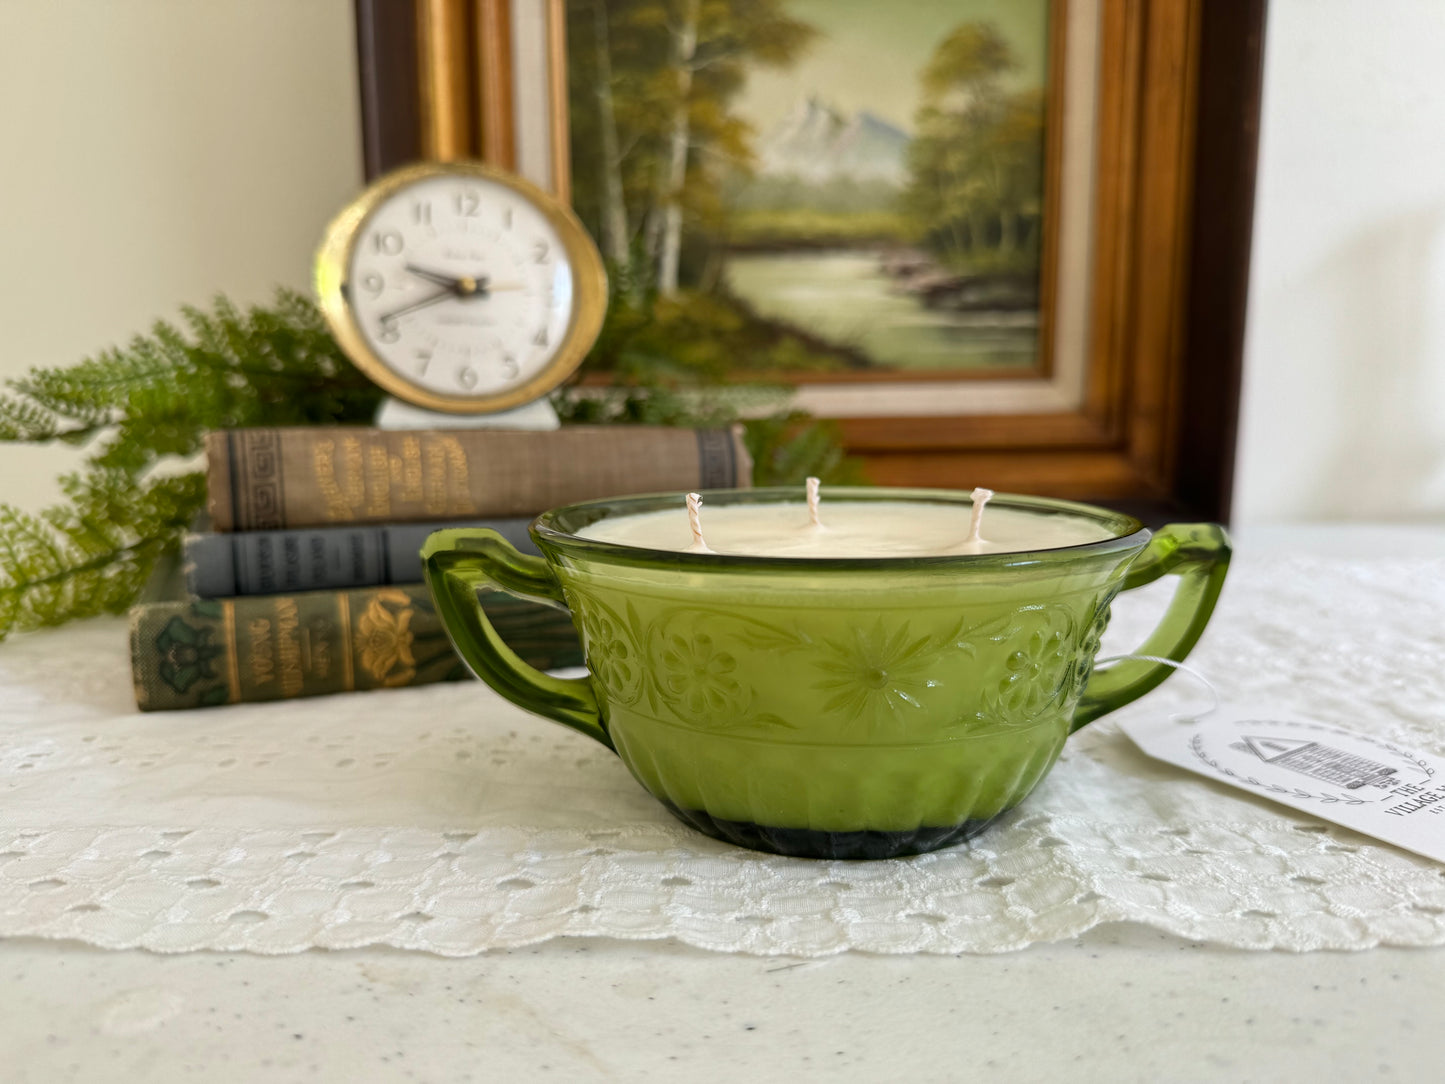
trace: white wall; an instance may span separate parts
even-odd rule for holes
[[[1445,521],[1445,2],[1433,0],[1271,0],[1266,43],[1265,89],[1236,508],[1240,524],[1348,518]]]
[[[187,302],[204,304],[219,290],[239,302],[263,301],[277,284],[306,288],[311,255],[326,221],[361,185],[353,24],[348,0],[0,0],[0,377],[21,374],[32,365],[66,364],[128,337]],[[54,495],[53,477],[71,456],[62,451],[0,448],[0,498],[34,507]]]

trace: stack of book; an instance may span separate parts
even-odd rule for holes
[[[132,663],[137,703],[142,710],[178,709],[418,684],[465,677],[421,579],[419,549],[429,533],[446,526],[484,526],[498,530],[516,546],[535,554],[526,526],[542,510],[581,500],[641,493],[749,486],[752,467],[738,431],[629,426],[573,426],[549,432],[488,429],[397,431],[338,427],[234,430],[212,433],[208,440],[208,524],[186,539],[180,565],[159,571],[131,616]],[[582,664],[581,646],[566,612],[490,592],[481,600],[500,635],[529,664],[544,669]]]

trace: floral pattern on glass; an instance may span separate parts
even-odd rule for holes
[[[869,630],[855,627],[842,638],[824,640],[825,657],[812,664],[827,675],[812,685],[825,697],[821,706],[825,712],[841,712],[855,719],[875,717],[881,707],[894,717],[910,709],[921,709],[920,696],[937,681],[927,675],[936,672],[936,662],[941,646],[932,638],[911,636],[907,622],[889,631],[880,617]]]
[[[1108,613],[1096,613],[1083,644],[1079,643],[1079,623],[1068,604],[1029,605],[975,624],[966,618],[948,631],[929,634],[908,623],[877,617],[870,623],[844,624],[841,632],[810,634],[797,624],[771,623],[741,612],[672,605],[644,618],[629,601],[624,614],[569,584],[566,597],[582,628],[589,666],[605,703],[630,707],[645,702],[655,718],[721,732],[752,729],[795,728],[801,723],[758,711],[758,695],[741,677],[765,658],[796,658],[801,665],[799,681],[816,695],[810,717],[825,720],[832,732],[867,738],[925,723],[952,671],[986,655],[999,656],[1003,677],[969,708],[940,726],[952,735],[1027,727],[1052,713],[1067,712],[1081,689]]]
[[[718,648],[708,633],[695,632],[690,636],[674,632],[661,639],[656,646],[654,658],[657,664],[658,684],[692,715],[703,718],[727,718],[737,714],[746,702],[744,690],[734,675],[739,667],[733,655]]]
[[[1004,673],[995,686],[985,694],[979,720],[1011,727],[1026,726],[1065,703],[1073,692],[1077,636],[1074,619],[1066,607],[1054,605],[1042,607],[1025,607],[1019,611],[1020,623],[1005,643]]]
[[[608,607],[594,598],[569,591],[567,597],[569,608],[580,620],[585,656],[588,668],[613,701],[623,704],[633,704],[641,697],[644,671],[636,633],[637,617],[629,603],[630,624]]]

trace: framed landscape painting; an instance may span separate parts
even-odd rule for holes
[[[1049,0],[918,0],[889,6],[865,0],[591,0],[566,6],[573,202],[639,305],[652,299],[696,313],[685,325],[705,335],[718,320],[749,325],[756,348],[735,367],[774,379],[866,381],[1027,371],[1041,368],[1039,329],[1041,268],[1045,247],[1047,94],[1051,80]]]
[[[799,408],[836,420],[870,479],[882,483],[994,488],[1107,501],[1149,515],[1228,515],[1252,209],[1264,0],[1215,5],[1199,0],[406,0],[355,0],[368,175],[418,157],[483,156],[568,196],[611,267],[617,327],[588,360],[596,380],[627,365],[628,350],[710,378],[785,383]]]

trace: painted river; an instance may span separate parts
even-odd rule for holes
[[[899,290],[895,281],[881,270],[879,252],[866,250],[826,250],[820,251],[734,252],[728,258],[727,271],[730,290],[762,316],[791,324],[823,339],[857,350],[885,367],[950,370],[1033,365],[1037,354],[1037,318],[1035,313],[1001,312],[957,312],[927,308],[917,299]]]

